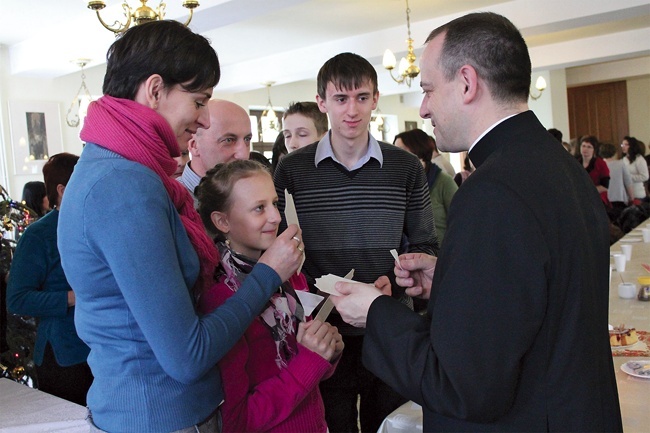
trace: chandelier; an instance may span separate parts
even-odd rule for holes
[[[393,70],[396,65],[396,60],[395,56],[390,49],[386,50],[383,57],[383,66],[389,70],[391,78],[396,82],[400,84],[404,83],[410,87],[413,79],[419,75],[420,71],[419,67],[415,65],[416,57],[413,50],[413,40],[411,36],[410,23],[410,8],[407,0],[406,1],[406,11],[408,35],[407,44],[407,53],[406,57],[402,57],[399,63],[398,71],[398,75],[396,78],[393,74]]]
[[[83,110],[87,109],[87,105],[93,100],[90,92],[85,83],[85,74],[83,69],[90,61],[90,59],[79,59],[74,61],[81,69],[81,86],[72,101],[66,115],[66,122],[69,127],[79,127],[81,115]],[[76,107],[76,113],[75,110],[75,105]]]
[[[106,7],[106,3],[101,0],[92,0],[88,2],[88,8],[95,11],[100,22],[104,27],[118,35],[124,32],[131,26],[132,22],[136,25],[142,24],[150,21],[163,20],[165,15],[166,4],[161,0],[158,6],[155,10],[146,5],[148,0],[139,0],[141,5],[134,10],[129,6],[126,0],[123,1],[122,6],[126,19],[126,23],[115,21],[112,26],[105,23],[100,15],[100,11]],[[184,0],[182,6],[189,9],[189,16],[184,25],[187,26],[192,19],[194,9],[199,6],[199,0]]]
[[[277,116],[273,108],[273,105],[271,101],[270,89],[273,84],[275,84],[275,81],[270,81],[263,83],[267,88],[267,95],[268,97],[267,104],[261,116],[260,120],[264,129],[270,129],[279,132],[279,124]]]

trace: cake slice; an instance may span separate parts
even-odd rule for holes
[[[626,328],[622,325],[609,331],[610,343],[612,347],[624,346],[628,346],[634,344],[638,342],[638,337],[635,328]]]

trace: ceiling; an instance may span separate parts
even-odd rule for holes
[[[383,51],[390,47],[400,58],[406,50],[406,17],[404,0],[201,0],[190,27],[210,39],[222,62],[222,79],[216,91],[234,93],[261,88],[266,81],[286,84],[314,79],[322,63],[337,53],[350,50],[364,56],[380,70]],[[477,10],[497,12],[510,18],[522,31],[529,45],[534,70],[549,70],[629,58],[650,56],[650,0],[409,0],[411,11],[411,29],[418,56],[425,38],[432,29],[460,15]],[[93,11],[86,8],[87,0],[36,0],[22,1],[0,0],[0,13],[3,23],[0,27],[0,43],[7,46],[10,75],[52,78],[78,72],[74,59],[89,58],[91,67],[103,64],[107,49],[114,39],[112,33],[102,28]],[[108,6],[101,14],[108,24],[122,17],[121,0],[107,0]],[[383,70],[380,74],[380,88],[383,94],[404,92],[406,86],[397,86]],[[167,0],[167,18],[185,20],[187,15],[179,0]],[[156,7],[159,0],[149,0],[150,6]],[[132,6],[139,4],[136,0],[129,0]]]

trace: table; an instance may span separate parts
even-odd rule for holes
[[[635,283],[638,291],[637,277],[650,275],[641,265],[645,263],[650,264],[650,243],[644,243],[641,234],[641,228],[650,228],[650,220],[649,219],[610,247],[610,253],[621,252],[621,245],[625,244],[632,245],[632,259],[627,263],[625,272],[619,273],[614,270],[611,277],[610,286],[609,321],[614,327],[624,323],[628,327],[633,327],[639,330],[650,331],[650,302],[645,302],[635,299],[623,299],[618,297],[618,285],[622,278],[624,282]],[[623,426],[623,430],[627,433],[646,433],[650,431],[650,379],[643,379],[630,376],[623,372],[620,367],[626,362],[634,360],[650,360],[650,356],[625,356],[631,352],[613,351],[613,359],[619,396]],[[423,428],[421,407],[413,402],[407,402],[388,416],[379,428],[378,433],[422,432]],[[630,349],[644,348],[648,346],[640,343]]]
[[[635,299],[623,299],[618,297],[618,285],[621,281],[621,276],[624,282],[635,283],[638,291],[637,277],[650,275],[641,265],[645,263],[650,264],[650,243],[644,243],[642,239],[641,228],[645,228],[649,220],[633,230],[612,246],[610,250],[612,253],[621,251],[621,245],[627,244],[632,246],[632,255],[631,260],[627,262],[625,272],[619,273],[613,270],[610,285],[610,296],[609,323],[615,326],[624,324],[628,327],[634,327],[638,330],[650,331],[650,302],[645,302]],[[650,431],[650,380],[631,377],[619,369],[623,363],[633,360],[650,360],[649,356],[641,357],[615,356],[613,357],[624,429],[625,433],[646,432]],[[642,342],[632,347],[643,346]]]
[[[0,378],[0,433],[39,433],[46,432],[69,433],[86,433],[90,430],[85,420],[87,408],[18,383],[6,378]]]

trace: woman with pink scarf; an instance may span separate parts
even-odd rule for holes
[[[158,21],[132,27],[109,48],[102,98],[90,105],[81,137],[87,143],[67,188],[59,219],[58,242],[63,267],[77,299],[75,318],[78,334],[91,349],[88,361],[95,379],[87,397],[91,431],[152,432],[220,431],[219,405],[223,396],[217,362],[235,344],[278,286],[296,272],[302,257],[299,229],[295,225],[281,235],[267,250],[235,296],[211,313],[200,317],[194,310],[204,288],[211,286],[219,255],[193,207],[193,199],[183,186],[170,177],[176,169],[176,158],[187,148],[187,142],[198,128],[210,128],[207,104],[220,77],[219,61],[208,40],[174,21]]]

